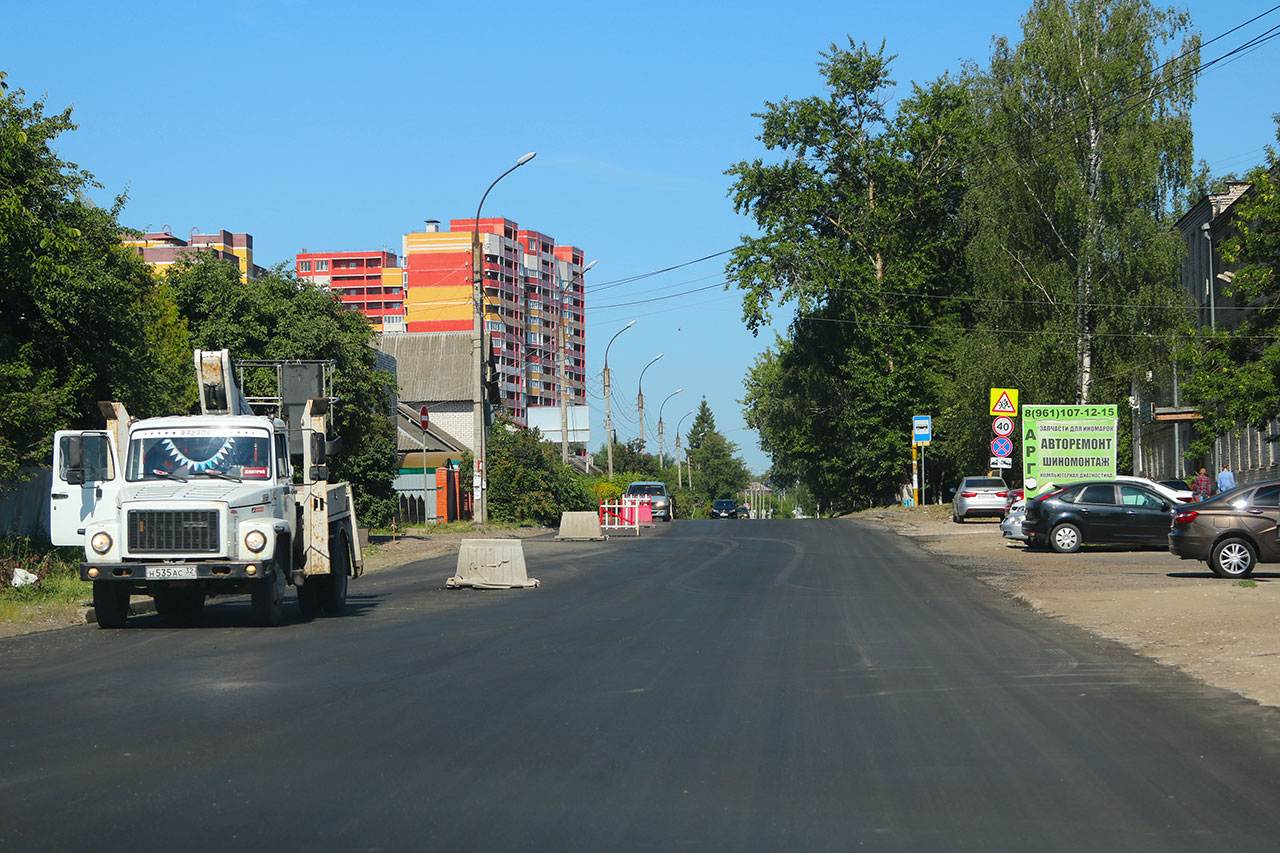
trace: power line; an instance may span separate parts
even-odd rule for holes
[[[738,248],[735,246],[684,262],[648,272],[599,283],[587,288],[585,292],[592,293],[655,276],[678,269],[728,254]]]
[[[722,280],[713,284],[680,292],[643,299],[597,306],[586,306],[585,310],[602,310],[655,302],[675,298],[716,288],[722,288],[730,283],[726,280]]]

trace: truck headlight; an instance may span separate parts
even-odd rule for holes
[[[265,548],[267,541],[265,534],[258,530],[251,530],[244,536],[244,544],[250,551],[256,553],[260,552]]]
[[[112,538],[106,531],[100,531],[93,535],[90,541],[93,551],[100,555],[106,554],[111,549],[113,542]]]

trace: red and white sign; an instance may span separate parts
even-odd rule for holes
[[[1014,424],[1011,418],[1006,416],[1000,416],[993,420],[992,429],[996,436],[1001,437],[1006,437],[1011,435],[1014,430]]]
[[[420,407],[419,414],[419,422],[421,430],[426,431],[429,429],[429,411],[426,405]]]

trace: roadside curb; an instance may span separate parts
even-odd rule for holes
[[[154,602],[151,598],[143,602],[130,602],[130,616],[135,616],[152,614],[156,612]],[[90,606],[85,610],[85,622],[88,624],[96,624],[96,611],[94,607]]]

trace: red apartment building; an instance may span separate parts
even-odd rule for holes
[[[359,311],[367,317],[376,330],[388,332],[405,331],[404,273],[394,253],[371,250],[344,252],[304,252],[297,255],[295,267],[298,276],[332,291],[346,308]]]

